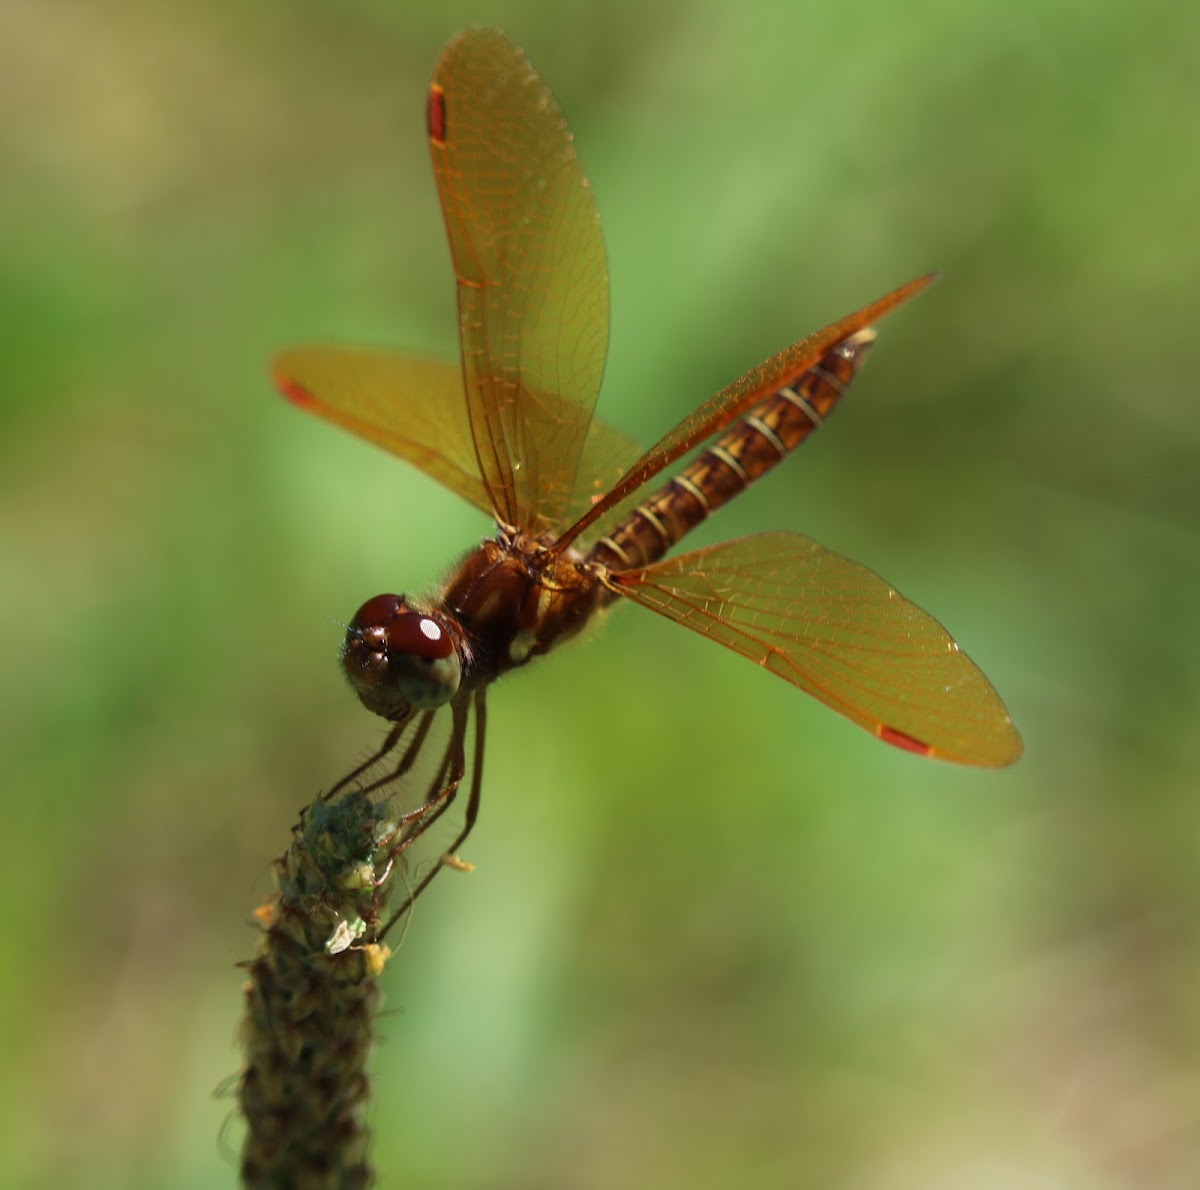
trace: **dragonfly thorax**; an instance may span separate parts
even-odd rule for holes
[[[486,540],[463,558],[447,582],[438,604],[458,628],[470,658],[463,684],[484,684],[544,653],[578,633],[597,611],[601,589],[597,576],[572,550],[556,556],[530,535],[502,530],[494,539]]]

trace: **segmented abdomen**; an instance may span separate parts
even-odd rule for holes
[[[690,530],[782,460],[820,426],[851,383],[876,333],[867,327],[830,349],[821,360],[733,425],[687,467],[632,511],[611,533],[596,542],[587,558],[615,571],[645,566],[659,559]]]

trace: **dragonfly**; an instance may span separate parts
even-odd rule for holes
[[[378,933],[381,938],[443,866],[462,866],[457,854],[476,823],[481,799],[487,692],[492,683],[575,637],[617,602],[637,603],[759,664],[897,749],[968,765],[1000,767],[1020,757],[1021,740],[993,686],[939,623],[870,570],[800,534],[769,531],[667,558],[684,535],[781,461],[821,426],[847,390],[875,337],[874,322],[927,287],[933,275],[917,278],[774,355],[711,397],[646,450],[593,416],[607,354],[609,311],[606,255],[596,204],[559,105],[520,49],[498,31],[477,28],[458,35],[441,51],[427,95],[426,131],[456,277],[461,359],[456,363],[350,346],[302,346],[285,351],[272,363],[275,386],[291,401],[404,459],[493,518],[497,532],[466,552],[437,592],[424,596],[382,593],[365,601],[346,627],[341,668],[364,706],[391,724],[379,751],[327,793],[327,798],[386,759],[387,774],[369,788],[396,785],[428,756],[435,717],[448,708],[449,731],[435,749],[420,804],[398,817],[397,853],[448,810],[471,768],[464,816],[455,839]],[[651,481],[705,443],[710,444],[657,487]]]

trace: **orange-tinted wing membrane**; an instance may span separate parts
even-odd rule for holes
[[[562,519],[564,523],[569,523],[581,517],[606,494],[641,454],[641,447],[636,441],[597,418],[593,418],[587,436],[574,490]]]
[[[492,513],[491,499],[480,477],[463,396],[461,367],[441,361],[412,357],[382,350],[324,346],[289,349],[272,362],[272,375],[277,388],[294,403],[398,455],[485,512]]]
[[[744,414],[766,397],[793,382],[803,372],[817,363],[828,349],[863,329],[928,286],[937,276],[932,273],[916,279],[800,341],[763,362],[707,400],[645,452],[605,496],[562,534],[554,549],[562,549],[597,519],[679,458]]]
[[[799,687],[886,742],[923,755],[980,766],[1005,766],[1021,756],[1022,743],[992,685],[938,622],[866,568],[798,534],[767,533],[704,549],[633,571],[610,574],[608,582],[625,596],[739,653]]]
[[[463,396],[461,366],[377,349],[330,346],[307,346],[288,350],[272,361],[272,376],[277,388],[298,406],[340,426],[406,460],[486,513],[494,512],[479,471]],[[640,453],[634,442],[596,418],[589,427],[576,490],[567,508],[567,516],[581,516]]]
[[[481,475],[497,514],[510,524],[537,532],[560,524],[569,505],[603,372],[609,327],[608,288],[603,241],[595,204],[560,109],[519,48],[493,30],[473,29],[452,40],[439,59],[429,92],[427,123],[434,171],[458,281],[461,344],[468,414]]]

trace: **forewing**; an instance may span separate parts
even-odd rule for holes
[[[469,420],[482,479],[502,520],[537,533],[560,523],[568,508],[603,372],[609,327],[608,285],[603,242],[596,208],[565,122],[551,94],[517,47],[495,31],[474,28],[451,41],[437,64],[429,94],[428,125],[433,165],[457,277],[463,366]]]
[[[914,752],[966,764],[1002,767],[1020,756],[1022,744],[1001,701],[988,680],[937,621],[866,568],[798,534],[767,533],[697,551],[644,568],[610,575],[608,581],[627,597],[743,655],[794,684],[887,742]]]
[[[467,415],[460,367],[441,361],[364,348],[319,346],[294,348],[280,355],[271,365],[275,386],[294,403],[401,457],[487,513],[493,514],[491,500],[480,475]]]
[[[409,462],[486,513],[496,514],[479,472],[463,394],[461,369],[458,365],[377,349],[330,346],[307,346],[288,350],[272,362],[272,376],[277,389],[294,404],[343,428]],[[577,487],[566,510],[569,517],[581,516],[639,454],[638,444],[596,418],[589,427]]]

